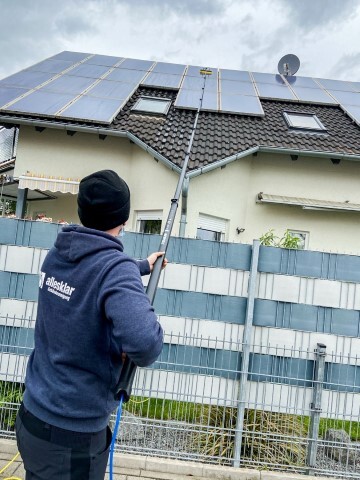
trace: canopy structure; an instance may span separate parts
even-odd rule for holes
[[[356,204],[348,202],[341,202],[295,197],[267,194],[260,192],[256,199],[257,203],[262,203],[279,204],[296,206],[300,207],[305,210],[318,210],[341,211],[349,211],[360,212],[360,204]]]
[[[75,196],[78,192],[80,179],[76,179],[57,177],[48,176],[36,174],[28,173],[28,174],[19,176],[19,188],[24,189],[44,191],[66,193],[74,194]]]

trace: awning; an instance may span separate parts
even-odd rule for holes
[[[19,176],[19,188],[23,189],[27,188],[31,190],[35,190],[55,192],[68,193],[73,194],[77,194],[79,189],[79,180],[77,179],[66,178],[56,177],[50,177],[29,174]]]
[[[319,210],[342,211],[349,211],[360,212],[360,204],[356,204],[348,202],[338,202],[334,201],[320,200],[305,198],[284,196],[267,194],[261,192],[257,195],[256,202],[259,203],[265,203],[278,204],[298,206],[306,210]]]

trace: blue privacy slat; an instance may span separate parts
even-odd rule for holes
[[[213,266],[223,268],[229,268],[245,270],[249,270],[251,257],[251,245],[236,244],[221,242],[216,242],[172,237],[170,240],[167,256],[170,262],[206,266]],[[138,258],[146,258],[151,253],[158,250],[161,239],[161,235],[152,235],[127,232],[123,240],[125,251],[131,256]]]
[[[241,353],[234,351],[188,346],[184,345],[164,344],[162,352],[154,367],[156,369],[160,369],[185,373],[204,375],[218,376],[233,379],[239,378],[240,365],[241,359]]]
[[[360,282],[360,256],[340,254],[334,254],[323,252],[317,252],[302,250],[281,249],[273,247],[266,247],[260,246],[259,269],[260,272],[274,273],[326,279],[343,281]]]
[[[4,244],[24,246],[29,246],[49,249],[53,246],[58,232],[62,229],[63,225],[58,224],[15,219],[1,218],[0,221],[0,244]]]
[[[170,290],[164,289],[159,289],[156,295],[154,305],[156,312],[160,315],[165,315],[194,318],[216,320],[221,320],[228,323],[244,324],[246,305],[246,298],[191,292]]]
[[[26,328],[6,326],[0,325],[0,353],[13,353],[21,355],[30,355],[31,352],[34,346],[34,330],[30,328]]]
[[[343,391],[356,393],[360,393],[360,367],[355,365],[346,365],[337,363],[333,363],[327,362],[325,365],[325,381],[324,388],[337,391]]]
[[[271,300],[255,299],[254,312],[254,325],[268,327],[284,328],[302,331],[316,332],[355,337],[360,337],[360,312],[356,310],[336,309],[335,308],[282,302]]]
[[[248,380],[259,382],[265,382],[280,383],[289,385],[293,385],[305,387],[311,387],[312,385],[314,362],[311,360],[292,358],[277,357],[273,355],[267,355],[250,353],[249,372]]]
[[[5,298],[10,298],[33,301],[37,301],[38,295],[38,289],[39,279],[38,275],[26,274],[21,274],[9,272],[0,271],[0,297]]]

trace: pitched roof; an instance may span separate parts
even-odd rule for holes
[[[301,103],[297,101],[283,101],[275,98],[271,99],[259,98],[265,116],[254,116],[216,111],[201,111],[200,114],[189,163],[189,170],[195,170],[257,147],[288,150],[294,153],[318,152],[319,156],[324,152],[330,156],[357,156],[360,161],[360,127],[336,103],[329,105],[322,103]],[[61,126],[74,130],[85,128],[96,133],[128,132],[151,148],[158,154],[177,166],[181,166],[186,153],[196,114],[195,110],[175,108],[174,104],[179,94],[178,90],[153,87],[139,86],[111,123],[106,125],[94,121],[70,120],[52,115],[42,116],[31,113],[17,113],[5,108],[0,113],[0,120],[9,123],[24,123],[55,128]],[[146,115],[131,111],[132,105],[143,95],[169,98],[173,101],[166,116]],[[315,114],[325,127],[326,131],[306,132],[289,128],[283,115],[284,111],[288,111]],[[69,52],[64,52],[42,62],[46,66],[57,58],[63,58],[62,63],[71,54],[76,56],[76,62],[79,55],[85,57],[89,54],[76,54]],[[322,80],[323,84],[329,88],[337,88],[345,82]],[[100,62],[89,60],[90,68],[97,68],[103,61],[102,57]],[[34,75],[45,75],[39,66],[34,66]],[[359,95],[354,84],[351,88],[350,96]],[[266,76],[267,80],[276,76],[268,74],[252,74]],[[5,78],[5,91],[10,90]],[[69,75],[66,79],[81,78]],[[336,90],[328,90],[335,94]]]
[[[360,129],[338,106],[313,105],[265,100],[261,100],[265,116],[259,117],[208,112],[201,112],[198,123],[189,164],[189,170],[204,166],[257,146],[272,147],[303,151],[331,152],[341,154],[360,155]],[[133,96],[124,109],[115,119],[109,128],[129,131],[180,167],[188,145],[195,116],[195,111],[177,109],[172,105],[166,117],[155,117],[131,112],[131,107],[141,95],[175,98],[176,93],[163,90],[157,90],[141,87]],[[283,115],[283,111],[290,111],[316,114],[326,128],[325,132],[313,133],[296,131],[288,127]]]

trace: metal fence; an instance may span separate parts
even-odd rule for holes
[[[356,442],[360,440],[360,382],[354,376],[354,369],[360,366],[358,357],[346,357],[328,353],[323,343],[314,351],[250,344],[249,366],[245,372],[241,369],[244,347],[242,343],[212,337],[210,331],[208,336],[166,334],[164,351],[154,367],[138,370],[132,400],[126,404],[117,445],[119,450],[143,454],[195,460],[228,465],[260,467],[351,478],[360,478],[359,448]],[[0,423],[2,436],[14,437],[13,427],[22,392],[27,359],[32,347],[34,321],[25,319],[3,318],[0,337],[1,361],[1,408]],[[339,435],[339,429],[349,432],[351,436]],[[241,391],[243,374],[247,379]]]
[[[326,277],[314,287],[314,295],[322,298],[325,306],[305,305],[302,315],[311,313],[311,332],[288,328],[295,319],[296,304],[276,302],[276,310],[272,309],[274,300],[265,300],[267,309],[256,303],[262,290],[267,295],[269,283],[264,288],[264,265],[268,264],[269,250],[260,251],[256,241],[243,273],[233,267],[228,277],[233,296],[225,295],[223,284],[210,284],[208,279],[217,272],[196,266],[196,259],[185,267],[180,265],[160,282],[158,311],[165,330],[165,344],[161,356],[151,368],[137,370],[132,399],[125,407],[117,445],[118,450],[134,453],[193,460],[235,466],[248,466],[346,478],[360,478],[360,373],[358,336],[338,335],[338,331],[353,329],[359,312],[347,304],[357,302],[358,280],[347,284],[346,303],[344,299],[344,287],[339,288],[339,297],[345,306],[339,311],[326,306],[333,299],[339,276],[349,275],[349,269],[341,269],[341,261],[348,262],[351,258],[322,262],[333,277],[331,285]],[[0,435],[14,438],[13,428],[16,412],[22,395],[27,359],[32,350],[36,311],[31,275],[37,278],[37,265],[44,252],[20,252],[21,268],[10,259],[14,252],[8,248],[2,252],[0,244],[0,268],[4,273],[0,294],[0,392],[1,396]],[[150,237],[136,236],[131,247],[141,250],[145,241],[152,250]],[[200,242],[201,263],[206,264],[205,251],[211,243]],[[299,274],[290,264],[288,252],[282,251],[292,275]],[[224,293],[214,298],[204,291],[215,288]],[[239,316],[245,300],[242,322],[233,321],[232,312]],[[272,276],[271,290],[276,295],[276,277]],[[324,298],[324,286],[329,288],[331,298]],[[285,280],[293,285],[297,277],[286,276]],[[198,296],[188,297],[186,289],[196,291]],[[223,252],[224,262],[235,261]],[[249,250],[250,246],[238,246],[241,252]],[[313,268],[315,263],[308,261],[304,268]],[[281,325],[275,323],[274,316],[283,320]],[[12,275],[5,286],[6,275],[11,271]],[[184,247],[178,255],[189,255]],[[54,226],[48,225],[53,239]],[[308,325],[309,319],[304,316],[302,322]],[[300,270],[301,261],[293,263]],[[326,328],[326,319],[331,317],[331,322]],[[285,322],[285,309],[290,320]],[[207,308],[200,309],[201,300]],[[355,264],[360,257],[352,257]],[[183,313],[194,312],[192,317]],[[45,241],[42,229],[41,242]]]

